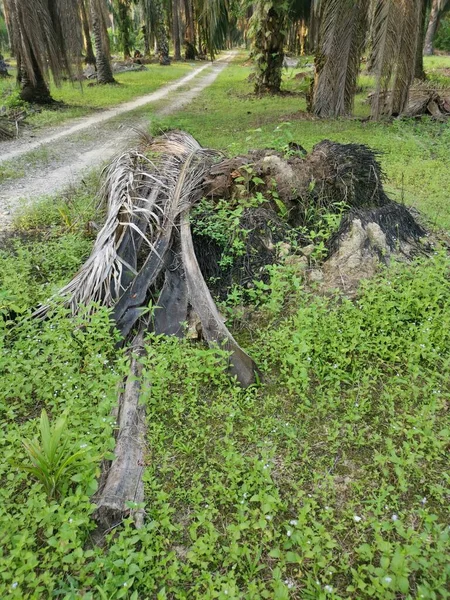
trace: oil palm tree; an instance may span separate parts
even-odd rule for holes
[[[376,77],[376,89],[373,96],[372,109],[372,118],[377,119],[382,115],[388,116],[401,114],[407,105],[410,86],[414,80],[416,61],[417,46],[420,42],[420,34],[422,14],[422,7],[421,2],[408,0],[374,0],[372,24],[372,38],[373,42],[372,57],[372,70]]]
[[[166,17],[163,2],[162,0],[153,0],[153,6],[155,21],[155,33],[159,63],[165,66],[170,65],[169,52],[169,46],[166,25]]]
[[[315,9],[320,21],[320,40],[316,58],[316,73],[313,97],[313,110],[318,116],[333,117],[349,114],[355,93],[361,55],[370,38],[371,52],[371,69],[376,78],[376,88],[372,98],[372,118],[377,119],[381,117],[401,114],[407,105],[409,91],[415,73],[417,50],[421,36],[421,21],[423,17],[422,0],[315,0]]]
[[[50,71],[57,85],[64,73],[70,73],[74,64],[80,65],[82,46],[82,35],[78,0],[5,0],[4,4],[8,17],[13,49],[17,59],[20,94],[23,99],[30,102],[45,103],[53,102],[48,88],[48,78]]]
[[[85,42],[86,51],[85,62],[87,64],[95,65],[95,57],[91,38],[90,21],[89,23],[88,11],[86,7],[86,0],[80,0],[80,11],[82,23]]]
[[[131,56],[131,39],[130,32],[131,34],[132,22],[130,16],[131,4],[131,0],[115,0],[113,4],[114,13],[118,23],[119,34],[119,38],[123,51],[125,61]]]
[[[267,92],[274,93],[280,92],[284,54],[284,47],[286,36],[285,25],[286,27],[287,5],[284,0],[258,0],[254,7],[250,28],[250,35],[253,40],[253,55],[255,63],[255,92],[259,94]]]
[[[316,51],[316,71],[313,98],[313,111],[317,116],[326,117],[336,117],[350,114],[353,107],[353,100],[355,95],[361,57],[364,48],[367,29],[369,0],[323,0],[315,5],[320,19],[319,45]]]
[[[110,56],[110,50],[109,39],[107,29],[107,24],[109,20],[109,16],[107,10],[104,0],[90,0],[92,28],[96,54],[96,63],[97,83],[104,84],[115,83],[112,71]]]
[[[424,54],[427,56],[432,56],[434,51],[433,46],[434,38],[438,27],[440,19],[444,11],[449,4],[449,0],[433,0],[431,4],[430,18],[429,21],[425,37],[424,48]]]

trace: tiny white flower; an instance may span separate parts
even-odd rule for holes
[[[326,506],[324,507],[326,511],[330,510],[330,507],[328,506]]]
[[[299,523],[298,522],[296,519],[293,519],[289,521],[289,524],[295,526]]]
[[[391,577],[387,576],[384,579],[384,581],[387,583],[391,583],[392,579]]]
[[[266,515],[265,517],[267,521],[271,521],[272,520],[272,516],[270,515]]]
[[[392,522],[393,521],[397,521],[399,518],[397,514],[393,514],[391,517]]]
[[[353,519],[356,522],[360,522],[362,519],[363,518],[357,515],[355,515],[354,514]]]
[[[127,585],[127,582],[124,582],[123,585],[123,587],[127,587],[128,583]]]
[[[80,449],[82,449],[87,447],[87,444],[85,443],[80,445]]]
[[[427,498],[425,497],[423,497],[421,501],[421,502],[423,505],[427,503]]]
[[[209,504],[205,504],[205,508],[209,508]]]
[[[228,595],[228,590],[224,590],[224,594],[227,595]]]
[[[73,520],[71,517],[69,520],[69,523],[72,523],[73,521]]]
[[[11,586],[13,588],[11,589],[16,589],[18,586],[18,582],[13,582]]]
[[[287,535],[289,538],[292,534],[292,531],[290,530],[287,531]]]
[[[324,588],[325,591],[330,593],[333,592],[333,587],[330,585],[325,585]]]

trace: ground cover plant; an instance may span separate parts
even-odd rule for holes
[[[94,237],[90,227],[96,183],[93,179],[88,188],[56,203],[44,201],[30,212],[24,211],[19,222],[25,239],[8,241],[1,255],[0,290],[0,413],[2,422],[0,596],[7,598],[143,598],[408,599],[449,597],[448,455],[449,425],[449,259],[444,245],[414,262],[394,264],[363,285],[352,301],[333,294],[325,296],[305,287],[302,273],[290,262],[269,269],[267,281],[249,289],[236,288],[220,306],[240,344],[255,357],[263,375],[261,382],[243,391],[225,372],[223,354],[198,342],[149,335],[144,365],[147,449],[144,472],[146,520],[142,529],[135,530],[131,518],[108,533],[104,546],[93,543],[92,499],[102,460],[113,451],[117,389],[130,360],[117,349],[108,311],[99,307],[70,320],[65,309],[56,308],[44,323],[28,318],[33,308],[71,278],[89,253]],[[398,189],[398,198],[414,199],[428,218],[446,228],[450,216],[445,200],[447,129],[427,119],[376,124],[344,120],[322,122],[291,118],[303,100],[296,95],[258,101],[248,96],[247,67],[237,65],[222,73],[213,87],[184,113],[157,126],[175,125],[187,129],[203,143],[233,154],[263,145],[284,149],[289,141],[298,141],[309,150],[320,139],[364,142],[385,152],[381,158],[391,189]],[[70,443],[86,453],[84,467],[62,481],[62,494],[49,500],[44,486],[16,464],[29,464],[23,441],[37,436],[43,408],[47,411],[51,427],[65,413]],[[235,106],[232,121],[224,108],[224,97]],[[418,170],[425,159],[432,172]]]

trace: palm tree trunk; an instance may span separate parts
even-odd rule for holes
[[[184,0],[185,7],[186,23],[186,39],[195,49],[196,45],[195,27],[194,20],[194,16],[192,0]]]
[[[266,11],[264,0],[260,0],[252,19],[257,20],[256,24],[256,34],[254,40],[255,53],[256,57],[255,64],[256,73],[255,82],[255,93],[259,94],[268,92],[271,93],[278,93],[280,92],[284,54],[285,32],[284,33],[285,17],[285,7],[280,3],[273,3],[268,11]]]
[[[422,11],[419,35],[416,53],[415,72],[415,79],[424,80],[426,79],[426,75],[424,69],[423,55],[423,51],[425,32],[426,19],[427,11],[427,4],[426,0],[420,0],[421,4]]]
[[[157,51],[160,65],[164,65],[165,66],[170,65],[168,40],[165,26],[164,13],[162,2],[162,0],[154,0],[154,5],[156,24],[156,31]]]
[[[142,31],[144,39],[144,57],[150,57],[151,39],[151,11],[150,0],[143,0],[141,1],[143,12],[144,24],[142,27]]]
[[[95,0],[91,0],[91,11],[92,25],[96,54],[97,83],[104,84],[115,83],[112,71],[110,59],[109,39],[104,21],[102,16],[99,12],[99,8]]]
[[[124,60],[130,59],[131,54],[130,29],[131,23],[129,13],[129,6],[127,0],[119,0],[117,10],[118,8],[118,24],[120,39],[123,48]]]
[[[433,0],[431,10],[428,26],[425,37],[424,48],[423,52],[425,56],[429,56],[433,55],[434,51],[433,47],[434,39],[439,23],[442,12],[449,0]]]
[[[85,40],[86,52],[85,63],[95,65],[95,57],[92,44],[90,32],[89,21],[87,13],[85,4],[85,0],[81,0],[80,4],[81,16],[82,23],[84,36]]]
[[[174,47],[174,60],[178,61],[181,60],[180,30],[179,9],[178,0],[172,0],[172,32]]]
[[[361,57],[364,46],[368,15],[369,0],[360,0],[354,3],[346,2],[339,5],[331,0],[322,4],[321,23],[320,35],[315,57],[316,70],[313,95],[313,110],[316,115],[321,117],[332,118],[349,115],[352,111]],[[341,34],[345,29],[346,35]]]
[[[24,66],[20,64],[20,58],[18,61],[18,80],[20,88],[20,98],[26,102],[41,104],[49,104],[54,103],[54,101],[50,94],[49,89],[39,68],[39,67],[37,62],[33,54],[32,58],[33,70],[33,76],[25,70]]]

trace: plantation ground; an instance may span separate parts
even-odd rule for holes
[[[96,217],[91,200],[99,182],[93,174],[84,185],[55,200],[38,202],[15,222],[25,239],[12,241],[1,251],[0,290],[0,412],[2,423],[0,478],[0,598],[130,598],[355,599],[440,599],[449,597],[449,418],[450,317],[449,260],[446,249],[437,246],[433,255],[410,264],[395,264],[362,287],[356,300],[307,292],[298,270],[287,264],[272,269],[270,284],[257,284],[252,291],[235,289],[221,308],[239,341],[257,361],[263,374],[263,383],[243,391],[226,376],[221,354],[197,344],[149,336],[144,368],[148,450],[145,464],[146,522],[139,532],[127,521],[109,534],[105,548],[92,545],[91,496],[102,457],[112,453],[115,421],[111,413],[128,360],[115,349],[106,309],[72,320],[60,309],[43,324],[22,318],[13,327],[12,316],[24,316],[68,280],[89,253],[93,236],[85,225]],[[189,130],[202,143],[233,154],[263,145],[280,149],[293,139],[309,150],[320,139],[366,143],[380,151],[390,194],[419,208],[434,226],[446,230],[450,225],[448,158],[450,143],[448,126],[428,119],[377,124],[353,120],[313,121],[303,113],[305,99],[295,94],[261,100],[250,97],[249,68],[240,62],[228,67],[187,111],[152,124],[154,130],[170,125]],[[86,445],[87,459],[71,481],[66,481],[59,499],[48,501],[41,485],[15,464],[27,461],[21,441],[37,434],[37,420],[44,406],[53,420],[67,410],[70,439],[79,447]],[[286,88],[299,93],[304,84],[287,72]],[[362,94],[357,101],[356,114],[368,112]]]

